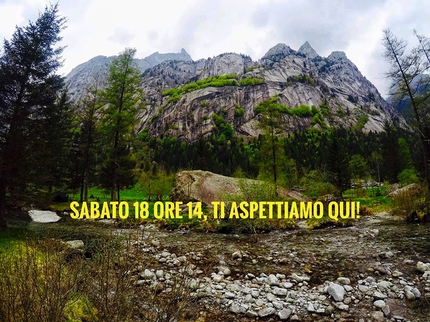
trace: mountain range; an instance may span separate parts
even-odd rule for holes
[[[364,77],[355,65],[349,60],[344,52],[334,51],[327,57],[320,56],[306,41],[297,51],[284,44],[278,44],[268,50],[261,59],[254,61],[247,55],[232,53],[224,53],[214,57],[194,61],[183,48],[180,53],[161,54],[157,52],[143,59],[136,59],[137,65],[142,72],[142,86],[145,92],[146,108],[139,116],[138,131],[146,130],[153,136],[173,136],[194,142],[200,135],[209,135],[217,128],[216,119],[222,117],[223,122],[231,124],[236,135],[244,136],[256,136],[262,133],[259,123],[260,116],[255,109],[258,104],[277,96],[279,103],[291,109],[291,113],[285,113],[281,116],[284,134],[311,127],[322,129],[330,127],[355,127],[364,131],[382,131],[385,121],[393,122],[399,126],[406,127],[405,121],[393,107],[383,99],[374,85]],[[73,69],[65,78],[74,101],[78,99],[90,83],[93,75],[97,73],[106,73],[113,57],[97,56]],[[300,108],[314,111],[311,113],[293,113]]]

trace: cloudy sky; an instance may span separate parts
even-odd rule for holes
[[[382,30],[390,28],[395,35],[408,41],[411,46],[416,43],[413,34],[414,28],[420,33],[430,37],[430,1],[424,0],[249,0],[164,0],[148,1],[124,0],[118,1],[96,0],[59,0],[60,13],[68,19],[67,28],[63,33],[63,45],[67,46],[63,54],[65,63],[60,72],[66,75],[74,67],[97,55],[114,56],[127,47],[137,48],[137,58],[143,58],[154,52],[178,52],[184,47],[194,60],[216,56],[224,52],[248,53],[254,61],[260,59],[268,49],[278,43],[284,43],[296,50],[307,40],[321,56],[327,56],[333,51],[344,51],[366,77],[375,84],[383,96],[387,95],[388,84],[384,74],[388,67],[382,56],[383,50],[381,44]],[[9,39],[17,25],[22,26],[36,19],[38,14],[49,1],[43,0],[0,0],[0,37]]]

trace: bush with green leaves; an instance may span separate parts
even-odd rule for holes
[[[398,178],[399,183],[403,186],[414,183],[418,183],[419,182],[419,178],[417,173],[415,169],[413,168],[407,168],[409,169],[405,169],[399,173],[397,178]]]

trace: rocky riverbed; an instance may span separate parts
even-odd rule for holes
[[[197,321],[403,321],[418,322],[430,321],[430,225],[407,224],[382,213],[371,217],[363,217],[347,228],[328,228],[317,230],[302,228],[256,235],[240,235],[190,232],[186,230],[165,231],[151,225],[141,226],[141,238],[135,241],[135,246],[144,254],[146,259],[135,273],[137,287],[153,286],[160,292],[169,294],[180,276],[190,289],[191,298],[196,299]],[[120,229],[119,233],[127,233],[132,230]]]

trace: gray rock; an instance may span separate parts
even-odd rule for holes
[[[51,223],[58,222],[61,218],[55,212],[51,211],[34,210],[30,210],[28,213],[31,218],[34,222],[41,223]]]
[[[268,277],[268,283],[270,286],[279,285],[279,281],[277,277],[275,275],[271,274]]]
[[[289,282],[286,282],[281,285],[286,289],[289,289],[293,287],[295,285]]]
[[[416,288],[414,288],[410,291],[414,294],[415,298],[420,298],[421,296],[421,292]]]
[[[372,313],[372,319],[376,322],[383,322],[384,320],[384,316],[383,312],[379,311],[376,311]]]
[[[406,290],[405,293],[406,298],[409,300],[414,300],[415,298],[414,292],[413,294],[411,291]]]
[[[395,277],[399,277],[404,275],[403,273],[397,270],[395,270],[392,272],[392,276]]]
[[[278,316],[280,320],[288,320],[292,313],[291,309],[285,308],[283,309],[278,312]]]
[[[387,295],[378,291],[375,291],[373,294],[374,298],[379,299],[383,299],[387,298]]]
[[[292,273],[291,278],[300,283],[301,282],[305,281],[309,281],[310,279],[310,277],[305,275],[301,276],[297,275],[296,273]]]
[[[153,275],[155,274],[148,269],[145,269],[143,273],[144,274],[141,274],[142,277],[147,280],[152,279],[153,279],[155,275]]]
[[[258,313],[254,311],[250,310],[251,311],[247,311],[246,314],[247,317],[256,318],[258,317]]]
[[[272,303],[275,308],[278,309],[282,309],[284,305],[283,304],[283,303],[277,301],[273,301]]]
[[[350,285],[351,283],[350,279],[345,277],[339,277],[338,279],[337,277],[337,282],[339,282],[341,284],[346,285]]]
[[[163,270],[156,270],[155,274],[158,279],[159,277],[159,279],[164,277],[164,273]]]
[[[241,259],[242,257],[242,253],[240,251],[236,251],[232,253],[232,259]]]
[[[277,300],[277,297],[271,293],[267,293],[266,297],[268,301],[272,302]]]
[[[224,295],[224,297],[228,299],[232,299],[236,297],[234,293],[230,292],[226,292]]]
[[[385,317],[389,318],[391,314],[391,311],[389,305],[387,305],[383,307],[382,310],[382,311],[385,316]]]
[[[266,317],[272,315],[276,313],[276,309],[272,307],[268,307],[261,309],[258,313],[259,317]]]
[[[274,289],[273,287],[272,293],[278,296],[286,296],[288,292],[287,290],[282,288],[276,287]]]
[[[342,302],[344,298],[345,294],[345,290],[341,285],[334,283],[330,283],[327,289],[328,294],[337,302]]]
[[[261,299],[257,299],[255,302],[255,304],[258,306],[256,307],[261,307],[265,305],[265,302]]]
[[[358,287],[361,292],[365,293],[369,291],[369,287],[365,285],[359,285]]]
[[[84,247],[85,246],[83,241],[81,240],[70,240],[72,241],[68,241],[64,242],[67,246],[73,249],[83,249]]]
[[[237,314],[244,314],[246,312],[247,308],[244,306],[236,302],[233,302],[229,308],[230,312]]]
[[[334,305],[340,310],[347,311],[349,310],[349,306],[341,302],[336,302]]]
[[[218,283],[222,281],[223,277],[221,275],[215,274],[212,276],[213,281]]]
[[[227,287],[228,290],[232,292],[240,292],[241,290],[241,286],[237,284],[233,283],[234,284],[229,284]]]
[[[386,306],[386,305],[385,301],[381,300],[377,300],[373,303],[374,305],[374,306],[381,309]]]

